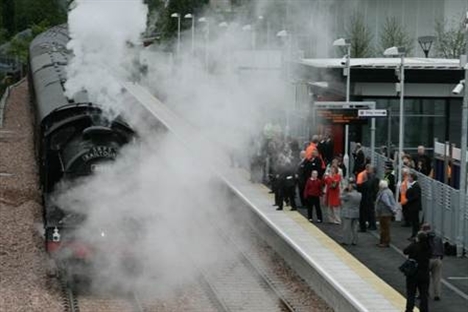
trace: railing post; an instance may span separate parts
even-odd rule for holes
[[[464,238],[465,212],[466,195],[467,191],[466,187],[467,185],[467,164],[466,157],[467,153],[468,137],[468,64],[465,64],[465,85],[464,87],[465,91],[462,108],[461,131],[461,139],[460,179],[458,219],[458,229],[456,238],[457,244],[457,256],[462,257],[464,246],[468,243],[463,241]],[[465,16],[464,24],[465,28],[465,48],[467,59],[468,57],[468,10]]]
[[[445,141],[444,152],[444,167],[443,171],[444,175],[444,182],[447,186],[448,182],[448,170],[447,172],[449,160],[450,155],[447,155],[447,149],[450,145],[449,141]]]

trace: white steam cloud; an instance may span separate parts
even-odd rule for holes
[[[120,87],[115,77],[123,78],[132,66],[135,58],[131,46],[138,43],[141,33],[145,31],[146,26],[147,6],[140,0],[75,0],[75,6],[69,14],[68,21],[69,32],[71,39],[67,47],[74,52],[74,57],[68,65],[66,87],[66,95],[72,99],[75,93],[86,90],[92,102],[98,103],[108,110],[118,110],[121,104]]]
[[[85,88],[93,102],[104,106],[109,110],[132,117],[130,121],[140,135],[140,142],[125,146],[109,172],[102,172],[70,184],[63,184],[56,190],[55,199],[57,205],[71,212],[85,213],[87,218],[79,233],[82,239],[102,247],[104,251],[110,250],[96,269],[115,283],[132,284],[139,289],[155,290],[158,286],[169,292],[174,286],[190,280],[199,273],[191,265],[189,257],[197,259],[211,271],[216,270],[212,262],[222,255],[217,254],[213,242],[217,235],[207,223],[207,216],[215,217],[219,223],[223,221],[223,213],[218,207],[229,207],[229,200],[212,185],[213,173],[201,164],[219,161],[201,142],[190,142],[191,148],[186,150],[174,136],[145,130],[144,119],[136,116],[128,95],[122,95],[119,80],[127,79],[128,73],[137,71],[134,51],[129,43],[137,43],[146,26],[147,9],[142,0],[78,0],[69,16],[70,46],[75,56],[69,65],[66,87],[69,97]],[[190,29],[182,34],[181,54],[175,56],[158,47],[146,48],[139,61],[148,66],[148,74],[144,81],[145,85],[156,94],[173,110],[219,147],[219,151],[233,155],[236,161],[246,166],[248,157],[258,150],[252,139],[262,133],[265,122],[282,123],[288,118],[285,109],[294,105],[294,90],[284,80],[284,65],[285,41],[275,35],[282,25],[251,23],[250,29],[243,26],[247,17],[225,23],[211,16],[206,16],[205,23],[199,22],[198,12],[194,48],[192,54]],[[128,248],[138,256],[144,274],[132,278],[120,271],[121,259],[117,255],[126,253]],[[261,2],[259,10],[273,10],[266,0]],[[97,288],[106,285],[97,278]],[[307,16],[303,25],[310,24]],[[158,288],[157,293],[165,292]]]
[[[126,146],[109,169],[78,180],[64,182],[57,187],[54,196],[55,204],[67,212],[69,217],[84,215],[86,219],[80,224],[77,239],[93,246],[99,251],[93,262],[93,289],[111,289],[115,284],[134,288],[138,291],[146,290],[152,295],[170,292],[173,288],[193,280],[199,273],[190,261],[195,260],[205,268],[223,256],[217,255],[212,243],[216,235],[208,224],[207,217],[226,199],[212,188],[213,173],[199,164],[204,155],[194,155],[180,146],[180,142],[170,135],[149,131],[144,124],[144,116],[137,116],[131,105],[133,100],[121,92],[119,81],[128,79],[128,74],[138,70],[135,54],[129,54],[131,43],[137,43],[146,25],[147,9],[142,0],[114,1],[80,0],[69,14],[70,48],[75,55],[68,67],[67,92],[69,96],[86,89],[92,102],[103,106],[110,113],[130,116],[129,121],[139,134],[139,141]],[[129,263],[137,268],[137,274],[128,268]],[[202,103],[204,99],[197,99],[197,103]],[[205,116],[206,121],[213,116]],[[218,225],[222,218],[218,215]]]

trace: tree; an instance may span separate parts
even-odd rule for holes
[[[49,26],[45,20],[41,23],[36,25],[32,25],[31,32],[25,35],[19,36],[18,35],[14,37],[10,40],[10,45],[7,52],[8,55],[18,58],[19,61],[24,64],[27,63],[28,56],[29,50],[29,46],[32,40],[39,34],[45,31]]]
[[[465,47],[464,24],[463,20],[452,19],[449,24],[444,18],[443,20],[437,20],[435,24],[435,29],[437,40],[435,46],[437,53],[439,57],[448,58],[459,58],[464,52]]]
[[[351,57],[356,58],[362,58],[371,57],[373,54],[373,50],[372,43],[373,35],[365,22],[364,17],[361,13],[355,12],[351,17],[348,23],[346,30],[347,37],[350,38],[351,44]]]
[[[4,28],[0,28],[0,45],[6,42],[7,41],[7,37],[8,31]]]
[[[181,26],[181,30],[186,29],[189,25],[183,22],[183,17],[185,14],[192,13],[198,16],[209,2],[209,0],[171,0],[165,8],[161,15],[161,17],[157,24],[157,28],[159,28],[166,39],[174,37],[177,33],[177,18],[171,18],[171,14],[175,13],[179,13],[182,17]]]
[[[32,1],[28,0],[15,0],[16,10],[15,20],[17,31],[20,31],[30,27],[35,24],[38,24],[46,20],[51,25],[57,25],[65,22],[67,17],[66,12],[63,8],[60,0],[36,0]]]
[[[1,4],[2,10],[2,27],[6,29],[8,35],[10,35],[15,33],[14,24],[15,4],[13,0],[3,0]]]
[[[399,23],[395,17],[387,17],[384,25],[382,30],[380,34],[380,52],[382,52],[386,49],[393,46],[402,47],[406,48],[406,55],[410,55],[414,47],[414,40],[409,34],[403,26]]]

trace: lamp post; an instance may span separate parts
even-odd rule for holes
[[[195,17],[194,15],[189,13],[184,16],[185,19],[190,19],[192,20],[191,31],[191,52],[193,56],[195,49],[194,41],[195,43]]]
[[[351,47],[351,43],[349,39],[339,38],[333,42],[334,47],[335,46],[347,47],[347,51],[345,69],[345,74],[347,78],[346,85],[346,102],[349,106],[350,96],[350,69]],[[346,168],[346,179],[348,179],[350,170],[349,165],[349,126],[347,123],[345,126],[345,149],[343,159],[344,164]]]
[[[418,36],[418,41],[424,53],[426,58],[428,58],[429,53],[433,43],[436,39],[436,37],[434,36],[420,36],[419,38]]]
[[[205,61],[205,68],[208,72],[208,67],[209,53],[208,48],[210,36],[210,26],[209,19],[206,18],[206,17],[202,17],[198,19],[198,22],[207,24],[206,25],[205,40],[205,51],[204,55]]]
[[[246,32],[250,32],[251,42],[251,46],[252,50],[256,50],[256,38],[255,29],[252,25],[248,24],[242,27],[242,30]]]
[[[285,68],[285,74],[286,78],[285,79],[286,83],[290,82],[290,63],[292,59],[291,52],[292,47],[291,46],[291,36],[287,31],[283,29],[277,33],[277,37],[281,38],[284,42],[285,45],[283,55],[283,61]],[[290,105],[288,105],[286,111],[286,123],[285,136],[289,136],[290,122]]]
[[[399,141],[398,164],[398,186],[396,192],[396,199],[399,196],[400,186],[402,182],[402,169],[403,165],[402,162],[402,158],[404,142],[403,143],[404,137],[404,78],[405,80],[404,71],[404,63],[405,49],[401,47],[394,47],[387,48],[384,52],[384,56],[400,56],[401,60],[400,71],[400,94],[399,127]]]
[[[467,182],[467,164],[466,159],[468,139],[467,137],[468,127],[468,85],[467,87],[468,79],[468,62],[461,64],[465,70],[465,74],[464,87],[465,91],[464,96],[462,110],[462,118],[461,122],[462,126],[461,141],[461,148],[460,171],[459,209],[458,230],[456,241],[457,241],[457,256],[460,257],[463,255],[463,248],[464,220],[466,206]],[[468,61],[468,13],[467,10],[464,24],[465,22],[465,33],[466,53],[466,57]],[[461,93],[456,90],[458,86],[454,89],[454,93]]]
[[[283,59],[285,63],[286,75],[287,79],[289,79],[289,74],[290,76],[289,70],[289,66],[288,62],[291,61],[292,56],[291,55],[291,48],[292,50],[291,43],[291,36],[287,31],[283,29],[284,30],[279,31],[276,36],[280,38],[284,41],[285,47],[284,51],[288,53],[283,53]]]
[[[227,72],[230,73],[232,69],[232,57],[229,48],[230,44],[228,36],[229,35],[228,31],[229,25],[226,21],[223,21],[218,24],[218,28],[224,29],[224,37],[222,41],[222,47],[221,51],[223,55],[225,55],[227,62],[226,61]]]
[[[180,51],[181,33],[181,15],[178,13],[175,13],[171,14],[172,19],[173,18],[177,18],[178,22],[177,33],[177,54],[178,56],[180,55]]]

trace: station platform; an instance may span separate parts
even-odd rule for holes
[[[273,196],[264,184],[254,184],[249,181],[249,175],[246,171],[229,167],[226,155],[219,155],[219,150],[187,124],[139,85],[126,83],[125,87],[137,100],[171,132],[192,151],[192,155],[209,155],[213,158],[202,163],[207,164],[246,205],[278,238],[275,242],[288,246],[281,255],[288,258],[288,253],[296,255],[287,261],[335,311],[404,311],[406,302],[405,295],[405,279],[402,273],[398,271],[398,266],[403,262],[404,258],[400,251],[409,243],[406,239],[408,228],[397,228],[395,223],[392,229],[392,237],[395,244],[392,248],[382,249],[375,246],[378,238],[375,233],[362,233],[358,246],[344,247],[340,244],[341,230],[340,226],[324,224],[313,224],[301,215],[306,210],[290,211],[278,211],[272,206]],[[467,304],[466,291],[468,280],[463,279],[468,273],[467,260],[453,258],[444,260],[444,277],[446,282],[443,288],[442,301],[438,302],[430,301],[431,311],[464,311]],[[457,278],[450,281],[450,277]]]
[[[359,233],[359,243],[355,246],[342,246],[346,251],[399,293],[404,297],[406,292],[405,279],[403,275],[397,269],[400,264],[405,260],[402,250],[411,243],[407,239],[411,233],[411,228],[406,227],[402,227],[400,222],[392,222],[391,229],[391,248],[380,248],[375,245],[379,242],[379,231],[368,231],[364,233]],[[468,258],[458,258],[455,256],[445,256],[443,260],[441,301],[434,301],[432,297],[429,300],[429,307],[430,311],[441,311],[439,312],[451,311],[455,312],[467,310],[468,302]],[[312,225],[339,244],[342,240],[342,235],[341,226],[326,223]],[[297,212],[306,220],[307,210],[299,208]]]
[[[339,292],[348,303],[348,307],[342,303],[333,302],[333,296],[324,299],[338,311],[405,311],[406,300],[404,296],[355,257],[350,251],[345,249],[324,230],[328,225],[319,227],[315,224],[311,223],[301,215],[301,211],[289,211],[289,207],[282,211],[278,211],[272,206],[273,200],[273,195],[269,193],[269,189],[261,184],[253,184],[247,179],[246,174],[238,170],[230,175],[228,182],[249,205],[272,228],[298,252],[308,263],[313,270],[323,277],[323,281],[316,281],[317,284],[328,283]],[[400,273],[396,264],[391,274],[399,276],[404,284],[404,276]],[[375,243],[371,246],[364,248],[366,244],[363,239],[362,247],[355,246],[363,251],[375,247]],[[318,294],[324,296],[320,291],[323,286],[319,286]],[[403,256],[399,258],[397,262],[402,262]]]

